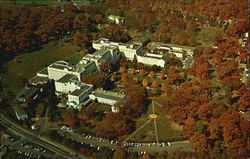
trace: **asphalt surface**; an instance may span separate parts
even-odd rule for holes
[[[69,159],[87,159],[87,158],[81,155],[76,154],[75,152],[62,145],[55,143],[52,142],[45,138],[40,136],[36,136],[36,135],[17,125],[1,114],[0,115],[0,122],[5,126],[15,132],[37,144],[41,146],[43,146],[52,151],[60,155]]]
[[[14,123],[4,116],[5,115],[0,114],[0,122],[8,128],[10,129],[21,136],[26,138],[31,141],[52,151],[56,153],[57,155],[62,156],[69,159],[87,159],[86,157],[76,153],[65,146],[54,142],[47,138],[43,137],[42,137],[31,132]],[[157,145],[153,146],[148,143],[144,143],[143,142],[141,146],[123,146],[121,147],[125,147],[128,151],[142,153],[142,152],[153,153],[157,152],[158,153],[163,153],[167,151],[172,151],[176,149],[181,149],[185,151],[194,151],[190,148],[189,143],[189,141],[181,141],[179,142],[172,142],[171,145],[167,146],[168,145],[164,146]],[[64,136],[70,138],[73,140],[80,143],[84,143],[90,145],[94,147],[108,147],[111,149],[116,149],[120,146],[116,144],[111,144],[108,140],[102,139],[104,140],[100,141],[99,138],[93,137],[90,139],[88,139],[80,135],[69,133],[71,132],[66,132],[60,129],[55,129],[60,133],[58,134],[66,135]]]

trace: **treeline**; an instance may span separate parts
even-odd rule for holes
[[[197,36],[201,27],[206,26],[222,27],[226,30],[228,27],[228,34],[237,34],[240,38],[248,29],[247,1],[243,0],[239,2],[235,0],[231,1],[217,1],[209,0],[211,1],[201,0],[195,1],[191,0],[187,1],[177,0],[178,1],[168,0],[160,0],[152,1],[148,0],[144,1],[136,0],[120,0],[116,1],[108,0],[104,4],[104,8],[106,8],[106,15],[112,14],[122,16],[126,18],[124,25],[126,29],[130,31],[131,35],[138,31],[147,31],[155,34],[150,38],[155,41],[169,42],[178,44],[194,46],[199,45],[197,41]]]
[[[199,153],[207,153],[210,158],[235,158],[244,159],[248,157],[247,141],[249,132],[249,123],[246,118],[244,112],[247,112],[250,106],[249,102],[250,98],[249,89],[247,85],[250,81],[243,81],[242,77],[247,75],[243,74],[244,69],[243,65],[248,65],[249,58],[247,54],[247,47],[242,46],[237,39],[240,35],[235,32],[237,34],[232,34],[228,29],[225,32],[216,36],[214,43],[219,47],[216,49],[210,46],[195,51],[195,62],[193,66],[185,71],[187,74],[192,76],[192,78],[188,78],[184,81],[177,82],[178,87],[174,89],[169,86],[166,90],[167,98],[164,104],[165,109],[170,115],[173,120],[184,126],[184,132],[189,138],[192,147]],[[239,30],[236,26],[234,30]]]
[[[97,6],[89,7],[91,6],[83,6],[79,9],[70,3],[60,7],[55,7],[51,8],[40,6],[28,6],[8,8],[0,8],[0,15],[1,20],[0,33],[0,44],[1,59],[7,60],[23,52],[32,51],[41,47],[41,44],[45,43],[53,39],[57,39],[62,37],[66,35],[71,35],[77,31],[85,32],[89,31],[93,32],[97,31],[95,25],[103,20],[104,15],[100,13],[100,12]]]
[[[241,3],[234,1],[219,1],[221,2],[199,0],[199,1],[168,1],[156,0],[158,1],[120,0],[116,1],[108,0],[104,2],[96,5],[76,7],[70,3],[60,7],[28,6],[8,8],[0,8],[1,17],[0,36],[0,43],[1,59],[8,60],[23,52],[32,51],[40,48],[42,44],[54,39],[61,38],[66,35],[72,35],[77,32],[81,32],[75,36],[77,45],[83,48],[90,45],[90,41],[99,37],[105,37],[115,41],[126,42],[138,32],[145,31],[152,33],[152,40],[194,46],[199,45],[197,38],[200,29],[203,24],[215,25],[220,25],[218,21],[223,21],[227,20],[231,24],[228,28],[228,34],[236,34],[241,37],[248,29],[247,12],[247,5],[245,0]],[[118,26],[114,25],[100,29],[97,24],[106,23],[105,18],[109,15],[116,15],[125,17],[125,23]],[[79,39],[84,39],[82,43]]]
[[[111,0],[107,0],[106,3],[107,7],[111,7],[107,10],[113,14],[117,14],[122,16],[126,16],[131,12],[135,12],[139,10],[144,11],[145,14],[142,14],[141,17],[149,12],[155,13],[158,20],[163,20],[169,13],[178,15],[188,19],[194,19],[200,23],[207,23],[207,21],[211,22],[216,21],[219,23],[224,21],[233,20],[247,20],[248,16],[248,4],[246,0],[239,0],[241,1],[233,0],[229,1],[221,0],[217,1],[211,0],[185,0],[187,1],[179,0],[157,0],[153,1],[147,0],[143,1],[137,0],[119,0],[115,1]],[[142,19],[137,19],[138,22]]]

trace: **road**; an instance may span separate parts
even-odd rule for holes
[[[58,154],[59,155],[69,159],[87,159],[87,158],[81,155],[76,156],[76,153],[73,151],[62,145],[56,143],[46,138],[40,136],[36,136],[36,135],[30,132],[25,129],[14,123],[4,116],[5,115],[0,114],[0,122],[5,126],[13,131],[37,144],[41,146],[45,147],[50,150]]]
[[[75,152],[69,149],[63,145],[56,143],[47,138],[39,136],[35,135],[37,134],[32,133],[16,124],[12,122],[0,113],[0,122],[8,128],[31,141],[52,151],[56,153],[57,155],[65,157],[69,159],[87,159],[86,157],[81,155],[77,156],[74,156]],[[159,153],[163,153],[166,151],[172,151],[176,149],[182,149],[185,151],[193,151],[190,147],[188,141],[182,141],[180,142],[172,142],[171,146],[166,146],[162,147],[158,145],[154,146],[149,146],[149,144],[143,143],[142,142],[142,146],[136,147],[137,146],[132,146],[126,147],[129,151],[138,152],[147,152],[152,153],[156,152]],[[95,146],[105,147],[109,147],[111,149],[115,149],[120,145],[112,144],[111,144],[107,141],[105,141],[99,142],[97,138],[93,137],[92,139],[85,139],[84,137],[80,137],[77,135],[71,134],[67,134],[67,136],[73,139],[74,139],[80,143],[83,143]]]
[[[123,147],[129,151],[134,152],[138,152],[159,153],[163,153],[167,151],[169,152],[177,149],[181,149],[188,152],[192,152],[193,151],[189,145],[189,141],[187,140],[183,141],[173,142],[172,141],[170,146],[161,146],[156,144],[155,146],[149,146],[149,143],[142,143],[142,145],[140,146],[121,146]],[[94,146],[95,147],[108,147],[111,149],[116,149],[120,146],[117,144],[110,144],[110,142],[109,141],[105,139],[102,141],[98,141],[99,138],[93,137],[91,139],[87,139],[84,137],[80,135],[69,133],[71,132],[64,131],[60,129],[53,128],[53,130],[57,131],[60,134],[68,138],[70,138],[79,143],[82,143]],[[128,143],[130,142],[128,141],[127,141]]]

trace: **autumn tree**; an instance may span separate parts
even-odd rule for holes
[[[122,81],[127,82],[128,82],[128,77],[126,73],[123,73],[122,75],[122,79],[121,77]]]
[[[104,19],[104,15],[100,14],[96,14],[94,18],[95,22],[98,24],[102,23]]]
[[[187,113],[184,108],[180,106],[176,106],[172,108],[170,108],[169,112],[171,115],[171,119],[177,122],[178,123],[184,123],[184,122],[187,118]]]
[[[144,69],[140,69],[139,73],[141,76],[145,76],[146,73]]]
[[[211,117],[212,113],[212,109],[210,104],[203,104],[205,105],[201,105],[198,110],[198,115],[201,120],[207,120]]]
[[[209,138],[215,140],[215,139],[219,139],[220,138],[222,133],[221,131],[221,127],[218,119],[214,118],[211,118],[211,119],[208,129],[210,134]]]
[[[88,49],[84,49],[80,51],[80,54],[83,56],[87,55],[89,51]]]
[[[167,88],[167,84],[164,82],[162,82],[161,88],[162,90],[166,90]]]
[[[152,70],[149,74],[150,77],[153,78],[155,77],[155,74]]]
[[[161,72],[160,71],[159,76],[162,80],[163,79],[165,78],[165,74]]]
[[[222,127],[223,137],[225,141],[230,142],[235,139],[238,138],[244,138],[246,139],[249,132],[248,128],[249,126],[249,124],[246,119],[244,119],[238,112],[231,110],[226,111],[228,112],[223,113],[219,119],[221,127]]]
[[[82,34],[78,32],[77,31],[74,35],[74,42],[79,46],[82,48],[87,48],[89,45],[90,40],[86,34],[82,33]]]
[[[190,136],[194,135],[196,127],[196,122],[195,118],[191,117],[189,117],[185,122],[185,124],[183,128],[184,131],[187,136],[192,137]]]
[[[121,73],[125,73],[126,72],[126,68],[124,66],[120,66],[119,71]]]
[[[117,79],[117,77],[115,73],[113,73],[111,77],[111,81],[116,81]]]
[[[76,111],[73,109],[68,109],[67,111],[63,112],[62,112],[61,116],[62,116],[64,124],[72,128],[75,128],[77,125],[78,121]]]
[[[131,37],[130,37],[128,33],[122,26],[118,25],[111,25],[111,26],[104,28],[101,32],[100,37],[105,38],[107,38],[111,40],[112,41],[121,42],[125,42],[129,41]]]
[[[211,147],[209,141],[209,139],[203,134],[199,133],[195,133],[189,140],[190,140],[190,143],[193,148],[198,151],[203,152],[208,152]]]
[[[249,154],[249,152],[247,146],[247,141],[244,139],[237,139],[233,140],[228,146],[227,149],[228,154],[230,158],[247,158]]]
[[[111,81],[110,81],[108,76],[106,74],[102,73],[90,72],[92,73],[90,73],[85,77],[82,79],[82,82],[94,85],[95,88],[107,88],[107,89],[111,87],[112,89],[113,85]]]
[[[134,77],[133,79],[137,84],[139,81],[140,80],[136,77]]]
[[[239,106],[239,110],[244,111],[246,111],[250,106],[250,101],[249,103],[250,99],[250,93],[246,85],[242,85],[244,86],[241,86],[240,90],[239,88],[240,97],[238,101]]]
[[[240,79],[240,75],[242,71],[239,69],[238,62],[234,61],[228,61],[221,63],[220,67],[217,68],[216,73],[216,74],[218,77],[223,83],[225,85],[231,88],[239,88],[241,85]]]
[[[135,74],[135,69],[133,68],[130,69],[130,74],[133,75]]]
[[[168,79],[171,84],[176,83],[179,79],[180,81],[180,77],[179,72],[180,72],[178,67],[174,66],[172,66],[169,68],[168,75]]]
[[[147,93],[144,87],[138,86],[140,85],[128,84],[126,87],[125,92],[129,98],[129,100],[125,102],[121,108],[121,113],[128,117],[132,119],[135,118],[139,117],[146,109],[146,105],[148,104],[147,97]],[[137,91],[134,91],[135,90]]]
[[[152,83],[153,88],[158,88],[158,83],[155,79]]]
[[[148,85],[148,80],[147,79],[143,79],[142,83],[143,87],[147,87]]]
[[[112,66],[108,63],[106,62],[102,63],[101,62],[100,66],[99,66],[101,71],[105,73],[108,73],[113,72]]]
[[[97,137],[98,136],[104,137],[106,138],[113,139],[123,135],[128,134],[132,132],[133,132],[134,128],[134,123],[133,121],[123,117],[120,113],[109,113],[105,118],[96,128]]]

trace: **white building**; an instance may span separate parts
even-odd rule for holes
[[[124,102],[126,100],[126,96],[125,94],[121,94],[113,92],[100,89],[96,89],[96,90],[92,92],[89,96],[89,98],[93,100],[97,100],[98,103],[107,104],[107,105],[111,105],[111,108],[112,112],[117,112],[119,111],[117,107],[115,107],[115,103],[116,104],[120,102]]]
[[[127,44],[116,42],[112,42],[108,40],[110,39],[101,38],[94,42],[93,43],[93,48],[97,49],[95,50],[100,50],[104,48],[102,47],[109,47],[107,46],[117,47],[124,57],[125,57],[130,60],[132,60],[135,58],[136,58],[138,62],[143,63],[147,65],[155,65],[159,66],[164,67],[165,63],[165,60],[162,59],[162,56],[160,57],[156,55],[149,56],[150,52],[145,52],[145,50],[143,50],[143,48],[142,44]]]
[[[82,78],[86,76],[88,73],[98,71],[100,70],[100,64],[104,62],[115,63],[121,55],[132,61],[135,57],[139,63],[143,63],[149,65],[155,65],[159,66],[164,67],[166,61],[165,60],[164,55],[166,51],[148,51],[143,48],[142,44],[127,44],[116,42],[112,42],[108,39],[102,38],[97,40],[92,43],[93,47],[98,51],[92,54],[88,54],[81,59],[78,64],[74,65],[74,66],[64,61],[58,61],[50,65],[46,68],[38,72],[36,76],[32,78],[34,84],[40,84],[48,81],[49,80],[55,80],[55,87],[57,95],[64,94],[68,94],[68,100],[67,104],[72,107],[79,109],[93,89],[93,86],[81,82]],[[116,107],[115,109],[114,104],[124,99],[125,95],[112,92],[107,92],[98,89],[88,97],[99,101],[97,102],[108,104],[112,106],[112,111],[117,113]],[[189,53],[187,54],[192,55],[192,49],[186,47],[182,47],[170,45],[159,45],[157,49],[167,50],[167,54],[168,53],[174,53],[178,57],[182,57],[184,52]]]
[[[55,81],[55,86],[56,94],[61,94],[63,93],[67,94],[77,89],[80,89],[81,85],[81,83],[77,80],[76,76],[69,74],[67,74],[61,78],[60,79]]]
[[[55,80],[55,91],[56,95],[67,94],[68,98],[67,105],[80,109],[84,102],[88,97],[89,93],[93,90],[93,86],[81,82],[82,78],[86,76],[88,73],[93,72],[100,70],[99,65],[103,62],[113,63],[117,61],[121,54],[119,51],[117,46],[108,45],[106,46],[101,46],[101,49],[97,50],[95,53],[86,55],[74,66],[64,61],[57,61],[46,68],[38,72],[36,76],[32,78],[34,84],[41,84],[46,80],[44,79],[51,80]]]
[[[108,20],[113,23],[118,24],[123,23],[125,19],[124,17],[117,16],[111,15],[107,17]]]
[[[87,99],[89,95],[94,89],[94,87],[92,85],[88,84],[84,84],[82,83],[80,87],[81,88],[76,89],[70,93],[68,95],[68,100],[67,104],[72,107],[75,108],[80,109],[82,105],[82,102]]]

